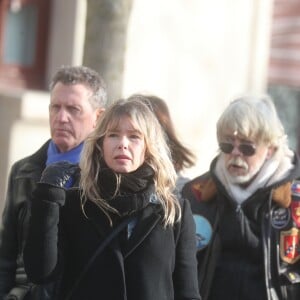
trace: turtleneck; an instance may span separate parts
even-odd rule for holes
[[[155,193],[155,189],[153,181],[154,172],[152,168],[146,164],[143,165],[133,172],[127,173],[117,173],[115,172],[104,164],[102,164],[103,168],[99,174],[98,184],[100,188],[101,196],[107,201],[109,205],[117,210],[120,215],[127,215],[142,209],[148,205],[151,199],[151,195]]]

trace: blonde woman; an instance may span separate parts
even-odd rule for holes
[[[169,150],[159,123],[149,107],[133,96],[128,99],[115,102],[106,112],[85,144],[80,164],[80,187],[66,191],[63,187],[70,177],[76,180],[78,168],[74,165],[60,164],[46,169],[35,192],[30,223],[29,233],[25,249],[25,265],[28,276],[36,283],[51,281],[60,276],[61,282],[58,292],[58,299],[101,299],[126,300],[200,299],[197,285],[195,227],[189,204],[183,200],[178,200],[173,193],[176,177]],[[107,237],[117,230],[120,231],[107,243]],[[101,249],[96,253],[100,244]]]

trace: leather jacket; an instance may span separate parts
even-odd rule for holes
[[[196,230],[200,241],[198,247],[198,277],[200,293],[203,299],[228,299],[232,300],[241,299],[290,300],[300,299],[300,180],[300,171],[299,160],[295,156],[294,167],[284,179],[269,186],[259,189],[240,205],[233,201],[222,184],[214,174],[217,157],[211,164],[210,171],[192,180],[185,185],[182,191],[182,196],[190,200],[191,206],[195,219],[199,217],[201,221],[200,231]],[[234,288],[234,295],[228,296]],[[231,273],[227,272],[229,267]],[[221,270],[226,270],[223,274]]]
[[[23,251],[28,227],[30,206],[32,197],[32,191],[36,188],[36,183],[40,178],[46,162],[49,140],[37,152],[32,155],[17,161],[12,167],[10,172],[5,205],[2,218],[0,237],[0,300],[14,299],[17,300],[23,299],[38,300],[44,300],[51,299],[49,293],[52,287],[48,286],[44,286],[34,285],[28,282],[24,269],[23,256]]]

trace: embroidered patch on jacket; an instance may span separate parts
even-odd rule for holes
[[[202,216],[194,214],[193,216],[196,226],[196,245],[198,250],[200,250],[206,247],[209,243],[211,239],[212,235],[212,228],[208,220]]]
[[[201,201],[202,196],[201,189],[201,183],[196,183],[192,184],[192,189],[193,193],[197,200],[197,201]]]
[[[281,259],[286,262],[290,264],[294,264],[296,262],[300,259],[300,233],[299,229],[295,228],[291,228],[291,230],[285,231],[281,231],[280,234],[280,251]]]
[[[289,282],[293,284],[298,283],[300,283],[300,275],[298,270],[298,272],[296,271],[291,271],[293,272],[288,272],[284,273],[284,274],[289,281]]]
[[[206,185],[207,185],[208,179],[201,179],[203,180],[196,181],[193,183],[191,188],[192,188],[193,193],[197,200],[198,201],[202,201],[203,196],[202,193],[203,190]]]
[[[294,180],[291,187],[292,195],[296,196],[297,198],[297,195],[300,199],[300,181],[298,180]]]
[[[276,206],[272,209],[271,214],[271,219],[272,227],[276,228],[277,229],[281,229],[285,227],[289,223],[290,219],[290,210],[291,209],[278,206]]]
[[[294,181],[291,187],[292,197],[292,201],[290,206],[292,215],[292,217],[298,228],[299,226],[300,228],[300,181]]]
[[[300,200],[295,200],[293,198],[290,206],[292,214],[292,217],[298,228],[300,227]]]

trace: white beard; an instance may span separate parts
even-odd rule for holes
[[[226,177],[228,177],[228,181],[232,184],[244,184],[250,181],[257,174],[264,163],[266,161],[262,161],[256,164],[251,171],[248,171],[249,167],[245,161],[244,161],[239,157],[229,160],[225,169]],[[229,172],[228,172],[227,168],[229,164],[234,164],[244,169],[246,174],[242,175],[233,175]],[[224,163],[225,165],[225,160]]]
[[[260,164],[255,167],[252,172],[242,176],[234,176],[229,173],[225,165],[224,157],[221,152],[216,165],[215,173],[226,189],[229,194],[237,203],[241,203],[251,196],[255,191],[262,187],[265,187],[273,183],[278,181],[286,176],[289,171],[294,167],[292,163],[292,156],[290,151],[289,153],[280,158],[275,153],[270,159],[266,160]],[[241,185],[248,182],[249,182],[253,177],[253,180],[245,187]]]

